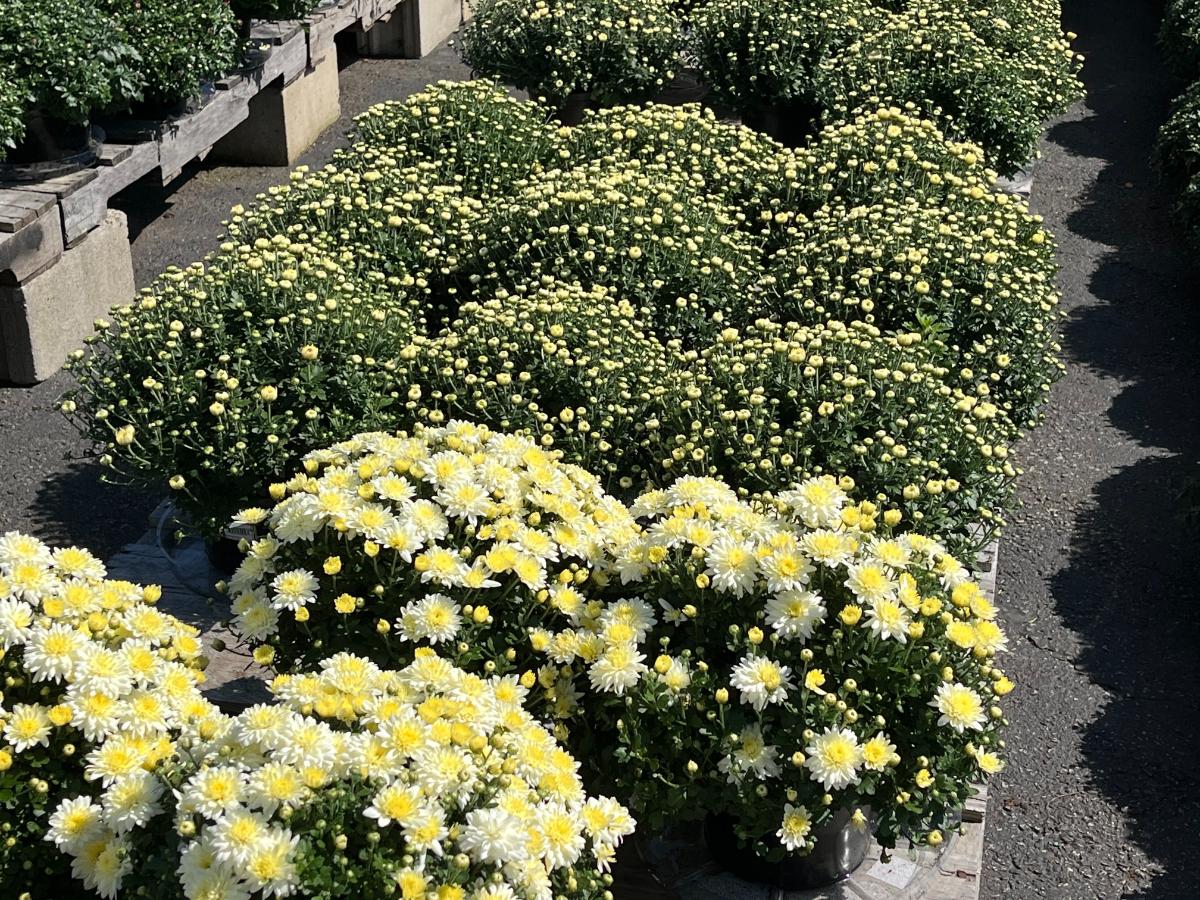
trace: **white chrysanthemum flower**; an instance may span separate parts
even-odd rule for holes
[[[407,522],[416,532],[423,542],[431,543],[444,539],[449,532],[449,523],[441,508],[436,504],[427,500],[416,500],[407,508]]]
[[[19,753],[37,745],[48,746],[53,725],[45,709],[38,704],[15,704],[8,713],[3,729],[3,734],[8,743]]]
[[[766,609],[767,621],[775,632],[784,637],[795,638],[803,642],[811,637],[817,625],[823,620],[827,610],[818,594],[808,590],[795,590],[781,592],[768,598]]]
[[[33,619],[33,609],[29,604],[14,598],[0,599],[0,648],[7,650],[15,646],[24,644],[30,636]]]
[[[402,640],[415,641],[426,640],[433,644],[452,640],[458,635],[462,622],[460,607],[443,594],[430,594],[418,601],[411,602],[403,608],[398,621]]]
[[[85,886],[95,890],[102,898],[114,898],[118,895],[123,879],[133,869],[133,862],[130,856],[130,845],[124,837],[111,837],[94,859],[89,877],[84,878]]]
[[[394,823],[401,827],[412,824],[423,810],[422,791],[417,787],[398,783],[394,783],[385,787],[376,794],[371,804],[363,812],[367,818],[375,819],[381,828]]]
[[[53,561],[53,567],[61,577],[84,581],[99,581],[106,577],[107,571],[103,563],[86,549],[75,547],[56,548],[52,553]]]
[[[938,688],[936,696],[929,704],[941,714],[938,720],[938,725],[948,725],[960,734],[967,729],[982,730],[986,715],[985,709],[980,695],[967,686],[957,683],[943,683]]]
[[[180,807],[186,811],[194,811],[210,819],[216,820],[227,811],[239,806],[244,792],[245,782],[244,776],[236,766],[214,766],[199,771],[188,778],[181,791]]]
[[[522,822],[507,811],[496,808],[469,811],[466,816],[466,824],[458,839],[458,846],[477,862],[486,865],[502,865],[527,859],[529,854],[526,831]]]
[[[600,614],[600,624],[606,627],[618,624],[627,626],[633,633],[633,640],[638,643],[644,641],[657,622],[652,605],[639,598],[628,598],[609,603]]]
[[[769,704],[776,704],[786,702],[787,692],[794,686],[790,679],[791,671],[789,667],[781,665],[763,656],[746,656],[733,669],[730,681],[731,685],[739,690],[741,702],[750,704],[756,711],[761,711]]]
[[[608,646],[588,670],[589,680],[593,688],[620,696],[635,686],[646,671],[645,658],[632,643],[621,643]]]
[[[912,549],[899,539],[892,539],[874,538],[867,547],[867,553],[875,560],[898,572],[907,568],[911,560],[912,554]]]
[[[310,572],[303,569],[293,569],[279,574],[270,582],[273,591],[272,604],[276,609],[294,611],[306,606],[316,598],[316,592],[320,587],[320,581]]]
[[[235,619],[235,628],[240,635],[247,640],[254,642],[260,642],[278,632],[280,619],[279,610],[268,602],[255,599],[236,612]]]
[[[831,568],[848,564],[857,549],[857,541],[849,532],[826,529],[821,529],[808,532],[801,539],[802,549],[812,560],[826,567]]]
[[[888,573],[885,568],[875,563],[865,562],[852,565],[848,568],[845,584],[855,595],[859,602],[869,605],[877,600],[894,598],[898,587],[897,583]]]
[[[793,490],[779,493],[779,499],[793,508],[800,516],[806,525],[813,528],[823,528],[834,527],[840,523],[842,510],[849,498],[832,476],[825,475],[808,479],[800,484]]]
[[[901,604],[892,599],[874,599],[867,610],[868,625],[872,633],[881,639],[893,639],[905,645],[908,639],[907,631],[911,621],[907,611]]]
[[[560,803],[546,803],[537,810],[535,829],[541,844],[541,856],[551,868],[562,868],[574,864],[579,858],[586,844],[580,817]]]
[[[738,539],[731,534],[726,533],[717,537],[707,550],[705,558],[707,566],[705,574],[711,579],[713,587],[720,591],[733,593],[737,598],[752,590],[756,582],[759,567],[752,542]]]
[[[102,807],[87,796],[81,796],[61,800],[49,818],[45,839],[68,852],[75,853],[85,844],[103,835],[105,830]]]
[[[270,761],[251,773],[245,794],[245,802],[251,808],[259,810],[271,817],[282,804],[297,805],[308,796],[309,790],[304,783],[301,772],[297,767],[278,762]]]
[[[265,900],[275,897],[288,897],[295,893],[300,884],[300,877],[295,865],[295,851],[299,843],[299,835],[295,836],[288,830],[270,826],[264,835],[250,852],[241,870],[248,878],[251,887],[260,893]]]
[[[776,833],[785,849],[791,852],[803,849],[807,838],[811,831],[811,816],[807,809],[802,806],[796,806],[786,803],[780,829]]]
[[[820,782],[827,791],[842,788],[859,781],[857,771],[863,760],[862,749],[853,732],[848,729],[826,728],[823,733],[815,737],[805,749],[807,756],[804,764],[810,771],[813,780]]]
[[[52,565],[53,555],[49,547],[36,538],[16,531],[10,531],[0,536],[0,572],[11,571],[12,567],[21,562],[34,563],[44,567]]]
[[[233,807],[220,816],[208,830],[216,857],[219,861],[236,868],[241,869],[267,834],[268,826],[266,816],[240,807]]]
[[[778,776],[781,770],[777,760],[778,756],[777,747],[766,743],[761,727],[757,725],[751,725],[743,729],[739,735],[739,745],[732,754],[721,760],[718,765],[720,771],[728,775],[728,782],[732,784],[739,783],[746,774],[753,774],[757,779],[764,780]]]
[[[626,808],[613,798],[602,796],[587,799],[580,812],[581,820],[585,829],[595,842],[618,847],[623,839],[634,832],[636,823]]]
[[[768,591],[779,592],[803,589],[809,582],[811,576],[815,569],[809,560],[795,548],[780,548],[773,552],[760,562],[760,567],[766,578]]]
[[[163,787],[159,779],[152,774],[143,770],[124,775],[113,782],[105,791],[102,800],[106,823],[118,834],[126,833],[136,827],[141,827],[164,810],[160,802],[163,792]]]
[[[79,629],[61,623],[57,623],[45,628],[40,628],[32,631],[24,649],[24,666],[35,681],[48,681],[59,682],[70,677],[87,643],[87,639]]]

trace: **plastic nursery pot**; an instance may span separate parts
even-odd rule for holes
[[[704,827],[704,837],[713,860],[727,871],[744,880],[787,890],[799,890],[823,887],[844,879],[854,872],[864,861],[871,838],[869,827],[860,829],[851,822],[851,810],[843,809],[835,812],[830,821],[813,833],[815,846],[812,852],[804,856],[789,856],[778,862],[765,861],[749,847],[742,847],[734,829],[734,818],[723,815],[708,815]],[[770,846],[779,844],[774,835],[763,839]]]
[[[214,538],[209,538],[204,541],[209,561],[213,567],[226,577],[232,576],[246,555],[240,549],[238,540],[224,536]]]
[[[595,102],[587,92],[576,92],[567,96],[560,106],[554,111],[554,118],[563,126],[575,126],[581,124],[586,110],[599,108],[599,104]]]
[[[744,125],[769,136],[788,147],[799,147],[804,145],[812,134],[818,130],[821,110],[817,105],[800,101],[790,101],[767,107],[759,107],[742,110],[741,118]]]
[[[35,110],[28,113],[25,120],[25,135],[18,145],[7,152],[5,161],[0,163],[0,179],[20,182],[37,181],[60,176],[92,167],[98,161],[98,143],[90,125],[63,121]]]

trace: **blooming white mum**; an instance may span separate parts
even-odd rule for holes
[[[790,678],[791,672],[790,668],[779,664],[763,656],[747,656],[733,668],[730,684],[739,690],[741,702],[750,704],[757,711],[761,711],[769,704],[778,704],[786,701],[788,693],[794,686]]]
[[[981,730],[986,715],[982,699],[979,694],[972,689],[960,683],[944,683],[939,686],[935,698],[928,704],[937,709],[940,714],[938,721],[938,725],[947,725],[960,733],[967,729]]]
[[[807,756],[804,764],[809,770],[813,780],[820,782],[826,790],[840,789],[859,781],[857,771],[863,760],[863,752],[854,733],[848,728],[835,729],[827,727],[822,734],[815,736],[813,740],[805,749]]]

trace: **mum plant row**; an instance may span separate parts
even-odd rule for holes
[[[248,32],[238,24],[253,18],[299,18],[316,6],[316,0],[109,0],[7,0],[0,21],[0,159],[44,120],[85,126],[94,114],[118,114],[131,110],[156,112],[200,95],[201,86],[238,68]]]
[[[671,82],[682,65],[694,66],[714,101],[738,111],[746,121],[801,134],[812,123],[842,120],[869,97],[883,97],[917,115],[937,117],[949,132],[986,147],[993,165],[1008,175],[1032,158],[1043,123],[1082,95],[1077,76],[1080,61],[1062,32],[1060,0],[699,0],[695,2],[608,0],[481,0],[462,37],[462,56],[474,69],[559,104],[582,93],[601,103],[648,98]]]
[[[229,523],[256,531],[227,586],[235,628],[259,660],[296,679],[346,657],[385,673],[441,664],[505,687],[573,756],[586,789],[624,804],[651,830],[677,818],[729,813],[745,843],[771,860],[811,850],[815,830],[844,808],[888,846],[903,838],[934,843],[975,780],[1001,767],[1002,698],[1013,686],[994,663],[1006,640],[968,568],[975,548],[1002,524],[1017,471],[1008,446],[1033,424],[1057,371],[1052,243],[1035,215],[1001,192],[977,145],[948,140],[934,124],[875,100],[793,149],[692,107],[623,107],[592,114],[577,128],[551,126],[547,107],[513,99],[494,83],[443,84],[360,116],[355,145],[322,170],[304,170],[234,213],[218,253],[164,277],[104,324],[70,365],[81,387],[62,406],[96,441],[113,473],[162,486],[214,537]],[[404,896],[486,897],[484,880],[507,879],[511,897],[551,896],[510,873],[534,850],[501,844],[496,824],[493,849],[463,847],[454,882],[440,870],[406,890],[391,859],[383,868]],[[580,799],[556,896],[602,892],[616,832],[594,828]],[[337,824],[357,879],[374,867],[364,792]],[[210,855],[247,895],[268,890],[214,831]],[[334,827],[326,812],[296,821],[297,853]],[[406,831],[401,866],[444,859]],[[232,729],[227,753],[263,757],[261,739]],[[174,832],[234,827],[221,811]],[[550,880],[560,868],[547,850],[538,857]],[[265,829],[272,814],[249,805]],[[138,859],[124,843],[113,856]]]
[[[1178,220],[1185,230],[1187,239],[1195,245],[1200,239],[1200,85],[1200,5],[1190,0],[1173,0],[1166,8],[1160,34],[1160,44],[1172,73],[1187,86],[1172,104],[1168,121],[1161,127],[1156,152],[1158,168],[1168,186],[1178,195],[1175,211]]]

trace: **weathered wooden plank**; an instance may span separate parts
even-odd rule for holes
[[[57,261],[65,249],[60,215],[55,204],[50,202],[38,216],[13,233],[0,233],[0,286],[16,286],[28,281]]]
[[[253,24],[250,34],[250,40],[259,44],[265,44],[273,46],[282,45],[302,30],[303,23],[295,20],[261,21],[257,20]]]
[[[92,168],[69,174],[43,180],[35,183],[31,183],[28,188],[22,187],[13,187],[14,191],[22,193],[51,194],[60,199],[73,193],[96,178],[97,174],[96,168]]]
[[[13,189],[0,189],[0,232],[15,233],[36,219],[58,201],[53,193],[33,190]]]
[[[101,146],[99,153],[99,164],[102,166],[114,166],[120,163],[130,156],[134,149],[135,145],[106,143]]]
[[[120,160],[116,164],[99,168],[97,176],[92,182],[61,201],[64,237],[69,248],[103,221],[110,199],[116,194],[157,168],[159,164],[159,145],[155,142],[114,147]]]
[[[336,35],[356,25],[360,17],[358,0],[342,0],[337,5],[319,10],[311,17],[307,31],[308,45],[308,66],[314,68],[327,54],[336,49]]]

